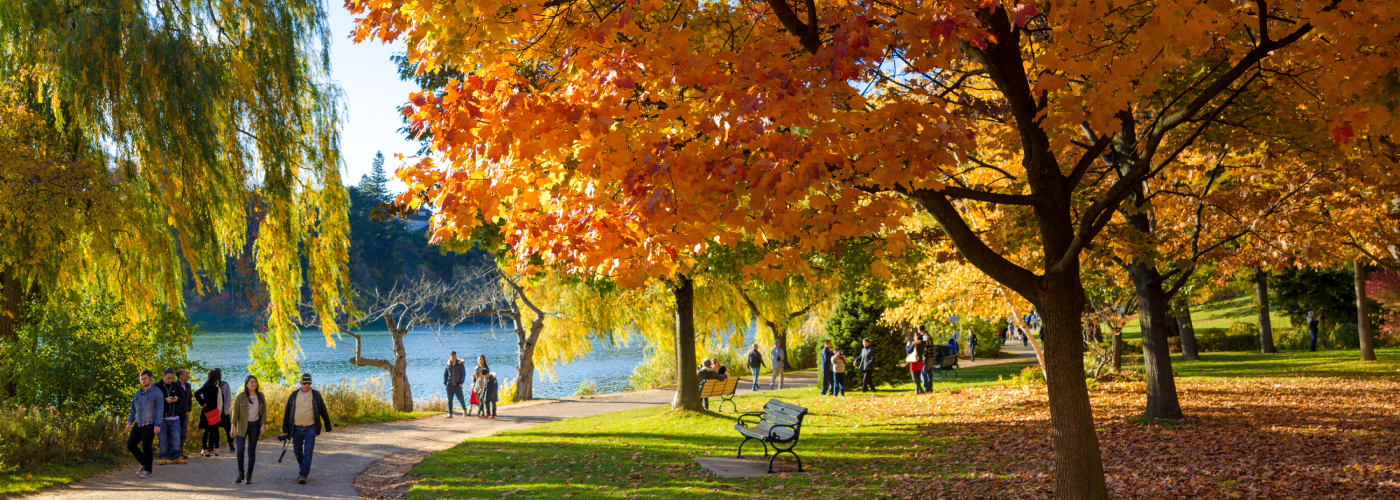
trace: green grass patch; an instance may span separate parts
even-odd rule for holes
[[[1252,295],[1220,300],[1192,307],[1192,323],[1195,330],[1216,329],[1225,330],[1238,322],[1257,324],[1258,318]],[[1271,324],[1276,332],[1292,327],[1290,319],[1275,308],[1270,314]],[[1134,318],[1123,326],[1123,339],[1141,341],[1141,326]]]
[[[1199,361],[1184,361],[1178,356],[1173,357],[1172,366],[1180,377],[1319,377],[1372,378],[1395,377],[1400,366],[1400,347],[1376,349],[1377,361],[1361,361],[1359,350],[1326,350],[1315,352],[1282,352],[1274,354],[1263,354],[1255,352],[1233,352],[1201,353]]]
[[[333,421],[338,426],[348,426],[369,424],[401,420],[406,420],[422,418],[444,414],[445,410],[441,411],[424,411],[402,412],[382,412],[356,415],[350,418],[342,419],[335,419],[333,416]]]
[[[5,474],[0,474],[0,496],[34,493],[42,489],[81,481],[118,466],[122,463],[122,455],[103,454],[69,462],[50,463]]]
[[[876,393],[849,392],[844,398],[820,396],[816,387],[794,388],[735,398],[740,411],[759,411],[771,397],[809,408],[796,449],[809,473],[776,475],[740,480],[718,479],[694,463],[694,458],[733,456],[741,439],[733,429],[737,413],[677,412],[661,406],[547,423],[532,428],[468,440],[453,448],[430,456],[410,472],[421,479],[410,492],[410,498],[499,498],[503,496],[607,498],[716,495],[724,497],[831,495],[884,497],[883,485],[868,478],[906,473],[921,462],[923,454],[935,453],[954,440],[967,439],[956,434],[932,435],[928,425],[941,417],[927,408],[940,394],[914,396],[911,381],[883,387]],[[958,378],[937,380],[934,389],[941,392],[992,384],[1021,370],[1028,363],[1011,363],[963,369]],[[745,448],[745,455],[762,455],[762,446],[752,441]],[[945,474],[964,474],[963,470],[947,470]],[[791,468],[791,457],[780,458]]]

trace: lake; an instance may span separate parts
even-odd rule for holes
[[[415,400],[424,400],[445,395],[442,374],[449,353],[455,350],[467,364],[469,375],[477,356],[484,354],[491,369],[501,381],[501,390],[516,377],[516,338],[511,330],[480,325],[463,327],[435,335],[430,331],[414,331],[404,337],[409,380]],[[534,392],[536,398],[554,398],[573,394],[583,380],[592,380],[600,393],[626,391],[631,372],[644,358],[644,349],[639,343],[627,347],[609,346],[604,342],[596,341],[592,352],[570,363],[555,367],[556,378],[551,379],[536,369]],[[300,365],[303,372],[311,373],[317,385],[328,385],[344,380],[354,383],[363,383],[375,377],[382,377],[387,398],[387,372],[379,368],[353,366],[348,361],[354,354],[354,339],[343,335],[334,348],[327,347],[319,330],[304,330],[301,335],[303,355]],[[189,358],[212,368],[222,368],[225,380],[234,386],[246,376],[250,359],[249,348],[254,338],[253,333],[246,331],[230,332],[206,332],[194,337]],[[388,331],[363,331],[362,356],[393,360],[391,337]],[[203,379],[202,373],[193,378]]]

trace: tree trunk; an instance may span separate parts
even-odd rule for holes
[[[413,400],[407,374],[406,352],[403,343],[403,338],[408,332],[407,328],[391,330],[391,334],[393,339],[395,358],[390,374],[392,393],[392,402],[396,411],[403,412],[413,412]]]
[[[1072,275],[1047,275],[1041,285],[1040,299],[1035,307],[1042,313],[1045,366],[1055,462],[1056,496],[1060,498],[1096,499],[1107,498],[1102,461],[1087,391],[1083,361],[1083,341],[1080,334],[1081,317],[1085,304],[1084,292],[1076,269]]]
[[[18,344],[18,331],[23,320],[24,306],[26,295],[24,288],[20,281],[15,277],[13,272],[0,271],[0,354],[7,356],[18,354],[7,352]],[[7,375],[4,383],[0,388],[0,399],[11,397],[17,393],[17,373],[12,376]]]
[[[544,325],[542,316],[537,315],[531,326],[528,336],[523,329],[517,327],[518,343],[517,377],[514,397],[516,401],[524,401],[533,399],[533,376],[535,369],[535,364],[533,360],[533,352]]]
[[[1258,318],[1258,330],[1261,349],[1261,353],[1276,353],[1278,349],[1274,346],[1271,324],[1269,299],[1267,287],[1267,275],[1262,268],[1256,267],[1254,278],[1256,295],[1256,302]]]
[[[1372,329],[1368,319],[1369,313],[1368,301],[1365,288],[1366,272],[1362,258],[1357,258],[1354,262],[1354,282],[1357,311],[1357,324],[1362,361],[1376,361],[1373,344]]]
[[[1121,328],[1117,328],[1113,333],[1112,344],[1113,353],[1112,356],[1112,364],[1114,373],[1121,373],[1122,369],[1122,337]]]
[[[695,411],[702,411],[696,368],[696,352],[693,308],[694,288],[692,279],[688,276],[683,275],[678,277],[673,289],[675,305],[675,350],[677,357],[677,387],[673,404],[673,408]]]
[[[1189,301],[1182,299],[1178,299],[1177,304],[1175,308],[1176,320],[1178,327],[1183,356],[1183,360],[1188,361],[1195,361],[1199,359]]]
[[[1139,261],[1128,265],[1128,271],[1134,282],[1139,301],[1139,322],[1141,326],[1147,397],[1144,417],[1163,419],[1180,419],[1182,415],[1176,391],[1167,338],[1170,319],[1168,312],[1168,302],[1161,284],[1161,277],[1151,261]]]

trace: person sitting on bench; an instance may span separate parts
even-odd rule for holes
[[[704,388],[706,381],[712,379],[721,381],[727,379],[727,374],[723,367],[718,361],[711,358],[707,358],[702,361],[702,366],[697,372],[697,376],[699,380],[700,390]],[[702,400],[705,408],[708,409],[708,397]]]

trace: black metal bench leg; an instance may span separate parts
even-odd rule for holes
[[[738,450],[736,454],[736,458],[742,458],[742,449],[744,445],[748,441],[752,439],[752,438],[746,436],[744,440],[743,439],[738,447]],[[765,443],[765,456],[767,456],[767,447]]]
[[[733,401],[732,396],[728,397],[722,398],[719,404],[718,409],[722,413],[722,408],[724,403],[730,403],[733,411],[737,412],[737,403]]]

